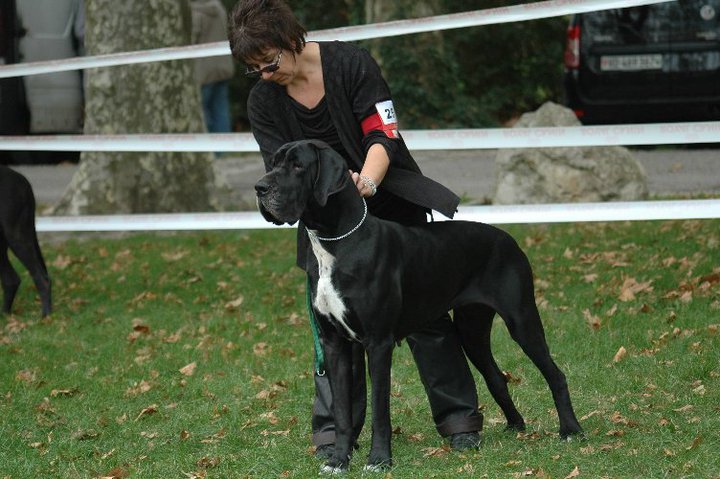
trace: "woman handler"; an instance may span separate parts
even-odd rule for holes
[[[229,19],[229,39],[233,57],[247,65],[247,74],[262,78],[251,90],[247,106],[253,134],[260,147],[266,170],[270,169],[273,155],[284,143],[304,139],[323,140],[344,157],[360,194],[367,199],[369,211],[378,217],[408,225],[426,223],[428,211],[433,209],[451,217],[460,199],[443,186],[423,176],[398,132],[397,121],[389,89],[377,65],[367,51],[343,42],[305,42],[306,32],[283,0],[239,0]],[[478,411],[475,385],[450,317],[446,314],[432,323],[428,329],[407,338],[428,397],[437,430],[456,450],[479,446],[482,416]],[[318,456],[331,455],[334,441],[334,429],[329,381],[319,370],[314,376],[316,393],[312,420],[313,440]],[[356,435],[364,422],[366,388],[363,352],[358,344],[354,372],[354,383],[357,387],[353,409]],[[308,243],[305,228],[298,228],[298,266],[307,271],[313,256],[307,253]]]

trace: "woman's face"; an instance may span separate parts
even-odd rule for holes
[[[253,77],[259,77],[267,81],[273,81],[280,84],[284,84],[290,81],[293,71],[290,60],[293,57],[287,51],[280,49],[272,48],[267,50],[258,58],[253,58],[247,61],[248,68],[246,75]]]

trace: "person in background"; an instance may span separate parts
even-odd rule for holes
[[[306,31],[283,0],[239,0],[230,16],[229,40],[233,57],[247,65],[247,74],[262,79],[252,88],[248,101],[248,114],[253,134],[259,145],[267,171],[271,168],[273,154],[286,142],[304,139],[323,140],[344,157],[360,195],[366,198],[369,211],[377,217],[407,225],[426,223],[431,208],[451,217],[460,199],[443,186],[422,175],[399,133],[397,119],[390,92],[377,64],[366,50],[345,42],[305,42]],[[476,448],[479,444],[483,418],[478,409],[477,392],[454,325],[446,313],[423,331],[407,338],[429,400],[437,430],[456,449]],[[321,368],[316,367],[312,424],[313,440],[318,458],[328,458],[333,452],[335,436],[331,393],[328,380]],[[356,345],[353,369],[354,383],[353,425],[357,435],[363,426],[366,403],[365,367],[362,346]],[[306,271],[316,266],[304,228],[298,227],[297,265]],[[323,349],[316,347],[316,361]]]
[[[226,133],[231,131],[231,126],[229,106],[229,80],[234,76],[234,65],[231,56],[214,56],[195,59],[195,74],[196,80],[201,87],[201,92],[203,111],[205,122],[208,132],[213,133]],[[192,18],[192,44],[199,44],[223,41],[227,40],[227,12],[219,0],[191,0]]]

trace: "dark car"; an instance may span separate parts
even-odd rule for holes
[[[632,8],[610,10],[574,15],[569,24],[565,57],[565,87],[567,104],[584,124],[603,123],[720,120],[720,0],[682,0]]]

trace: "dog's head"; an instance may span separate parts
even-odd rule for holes
[[[293,224],[298,221],[309,205],[314,204],[322,207],[326,204],[328,197],[341,189],[348,176],[347,167],[343,158],[326,143],[316,140],[302,140],[285,144],[275,154],[272,161],[272,169],[255,184],[258,206],[265,219],[276,224]]]

